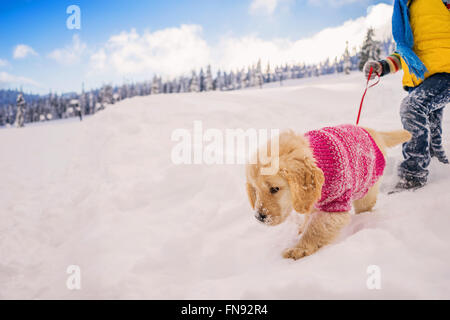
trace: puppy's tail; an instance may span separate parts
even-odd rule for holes
[[[387,148],[388,147],[393,147],[399,144],[406,142],[410,140],[412,136],[408,131],[404,130],[394,130],[396,131],[384,132],[378,132],[379,136],[382,138]]]

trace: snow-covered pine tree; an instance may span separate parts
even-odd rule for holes
[[[230,73],[230,90],[236,90],[236,76],[234,72],[232,70]]]
[[[158,77],[155,75],[154,75],[152,83],[151,92],[152,96],[154,94],[159,94],[160,92],[160,85]]]
[[[112,85],[111,85],[108,84],[103,86],[102,91],[103,95],[102,96],[102,102],[105,104],[113,104],[113,90]],[[137,94],[137,89],[135,85],[132,86],[132,91],[134,92],[134,96],[138,95]]]
[[[213,90],[213,82],[211,70],[211,67],[212,66],[208,65],[206,74],[205,83],[205,91],[209,91]]]
[[[223,90],[229,90],[229,75],[225,72],[223,72]]]
[[[82,84],[82,92],[79,99],[80,101],[80,111],[82,115],[85,115],[87,113],[86,110],[87,109],[86,106],[87,105],[86,101],[87,99],[84,88],[84,81]]]
[[[247,86],[249,87],[253,87],[255,85],[254,68],[253,66],[249,66],[248,68],[247,77]]]
[[[57,94],[50,94],[49,99],[50,106],[51,110],[51,112],[54,118],[59,119],[60,117],[60,115],[58,111],[58,107],[57,98],[58,100]],[[31,122],[33,121],[32,116],[32,114],[30,114],[30,118],[29,121]],[[30,111],[32,110],[31,108]],[[33,112],[28,112],[31,113]]]
[[[360,54],[359,69],[361,71],[362,71],[365,63],[370,60],[374,60],[376,61],[380,59],[381,50],[381,46],[379,41],[374,40],[374,30],[373,28],[369,28],[366,35],[366,38],[362,46]]]
[[[322,63],[321,63],[319,68],[320,70],[320,75],[325,75],[331,72],[328,70],[330,69],[330,65],[329,58],[328,58]]]
[[[199,87],[199,81],[195,71],[196,70],[192,71],[192,77],[191,79],[189,91],[192,92],[199,92],[200,88]]]
[[[22,93],[19,93],[17,97],[16,104],[17,108],[16,119],[16,124],[18,128],[23,127],[24,127],[25,111],[26,102],[24,97]]]
[[[242,82],[243,75],[241,70],[240,72],[239,69],[236,73],[236,89],[241,89],[243,85]]]
[[[359,60],[360,56],[359,52],[358,52],[356,47],[354,46],[352,49],[351,55],[350,56],[351,66],[351,70],[356,70],[358,67]]]
[[[179,87],[179,85],[177,80],[176,78],[174,79],[169,83],[171,84],[170,93],[178,93]]]
[[[272,80],[272,78],[270,66],[270,62],[268,62],[266,70],[265,79],[266,82],[271,82]]]
[[[335,57],[332,68],[332,73],[338,73],[340,72],[339,67],[339,63],[337,57]]]
[[[95,100],[94,95],[91,91],[89,94],[88,100],[89,98],[89,114],[94,114],[95,112]]]
[[[255,72],[255,85],[259,86],[261,89],[264,81],[261,67],[261,61],[259,58]]]
[[[179,79],[179,88],[178,92],[181,93],[183,93],[187,91],[186,88],[186,81],[185,77],[181,76]]]
[[[313,68],[313,75],[317,77],[321,76],[320,75],[320,68],[321,64],[318,65],[320,66],[314,65]]]
[[[274,71],[273,80],[276,81],[280,81],[280,86],[282,83],[282,78],[280,70],[281,69],[277,66],[275,66]]]
[[[240,72],[240,79],[241,87],[239,88],[244,88],[248,87],[248,80],[247,75],[248,77],[247,71],[246,73],[245,68],[243,68]]]
[[[4,106],[0,107],[0,126],[4,126],[6,123],[6,112],[4,107],[2,107]]]
[[[344,64],[344,73],[348,75],[349,74],[350,74],[351,67],[350,54],[348,47],[348,42],[347,40],[345,51],[343,56]]]
[[[205,87],[205,77],[204,72],[202,67],[199,74],[199,91],[202,92],[200,91],[204,91],[206,90]]]
[[[283,70],[283,75],[284,75],[283,77],[285,80],[293,78],[292,77],[292,69],[288,66],[290,65],[286,64]]]
[[[121,100],[125,99],[126,98],[127,98],[126,92],[127,92],[126,84],[124,83],[120,88],[119,92]],[[91,93],[89,95],[93,93],[91,91]],[[90,102],[89,103],[90,105]]]
[[[215,90],[221,91],[223,88],[223,80],[222,75],[220,69],[217,73],[217,75],[215,81]]]

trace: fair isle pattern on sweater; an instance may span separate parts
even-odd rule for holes
[[[361,199],[382,175],[385,167],[385,158],[373,139],[368,132],[360,127],[352,125],[342,125],[334,127],[327,127],[317,130],[310,131],[305,134],[310,143],[317,166],[324,172],[325,180],[322,190],[321,198],[316,204],[316,209],[326,212],[340,212],[349,211],[353,200]]]

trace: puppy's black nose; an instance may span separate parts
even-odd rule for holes
[[[266,220],[267,215],[263,214],[262,212],[258,211],[258,215],[257,213],[256,217],[259,221],[264,222],[265,218]]]

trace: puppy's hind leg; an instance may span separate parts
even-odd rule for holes
[[[354,208],[356,214],[367,211],[371,211],[374,206],[375,206],[377,200],[377,196],[379,191],[380,180],[368,190],[368,192],[363,198],[356,200],[353,202]]]
[[[338,236],[340,231],[350,220],[350,214],[347,212],[317,212],[310,214],[309,220],[298,244],[294,248],[286,249],[283,253],[283,258],[291,258],[295,260],[312,254],[324,246],[331,243]]]
[[[305,216],[301,226],[300,226],[298,234],[299,234],[303,233],[306,228],[311,214],[305,214]]]

